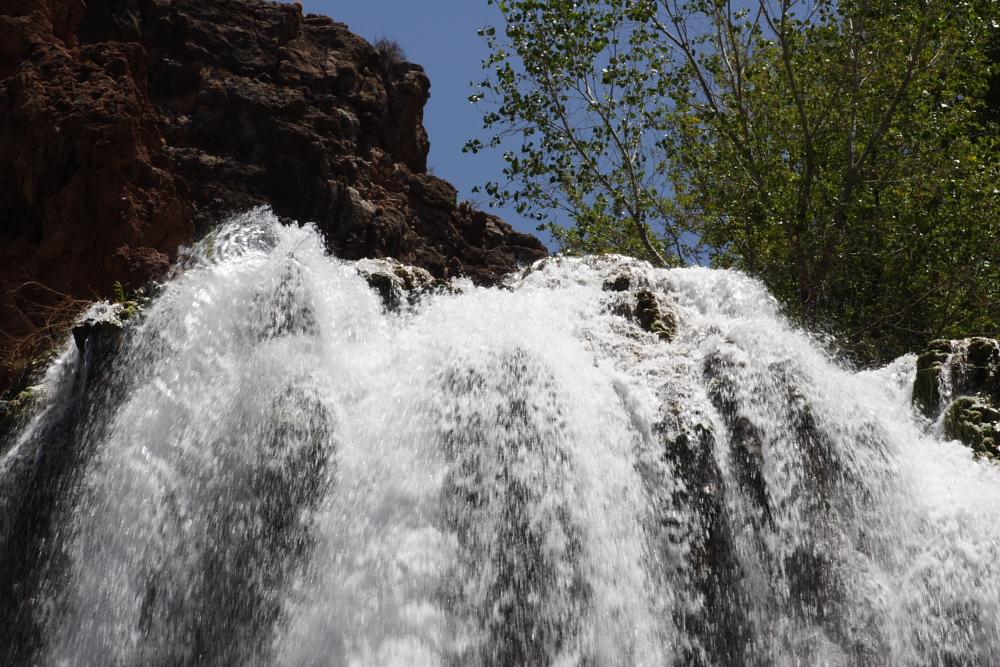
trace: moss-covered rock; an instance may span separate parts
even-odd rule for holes
[[[928,418],[942,421],[944,433],[947,437],[958,440],[971,448],[977,456],[986,456],[992,459],[1000,456],[1000,343],[994,339],[974,337],[960,340],[934,340],[918,358],[913,391],[913,404]]]
[[[380,272],[376,272],[364,276],[366,281],[372,289],[378,293],[382,301],[385,308],[390,311],[395,311],[399,309],[402,297],[402,291],[398,283],[391,274]]]
[[[398,311],[403,304],[415,305],[423,295],[440,291],[454,292],[455,290],[449,282],[434,277],[425,269],[405,265],[395,260],[387,259],[383,260],[360,260],[356,266],[358,272],[379,295],[387,311]]]
[[[934,340],[918,359],[913,394],[914,403],[926,417],[935,418],[956,398],[962,396],[981,396],[989,405],[1000,406],[1000,343],[994,339],[976,337],[958,340]]]
[[[677,323],[675,314],[669,309],[662,309],[655,295],[648,290],[638,290],[636,294],[636,300],[635,315],[641,327],[645,330],[658,335],[660,339],[669,342],[675,338],[677,331]]]
[[[952,352],[952,342],[947,340],[936,340],[931,342],[927,350],[917,358],[916,373],[913,392],[913,401],[923,415],[933,418],[936,414],[940,400],[940,394],[939,389],[942,370]]]
[[[124,303],[122,308],[118,314],[119,320],[126,321],[133,319],[140,313],[141,307],[139,303],[134,301],[131,301]]]
[[[603,282],[602,287],[602,291],[625,292],[629,290],[631,286],[631,281],[629,276],[622,274]]]
[[[100,302],[93,305],[74,325],[71,331],[77,348],[83,355],[88,340],[103,345],[116,345],[121,339],[121,335],[129,324],[135,322],[141,317],[144,310],[152,301],[152,295],[159,289],[152,283],[132,293],[127,300],[122,293],[116,302]]]
[[[42,395],[41,386],[31,386],[21,391],[7,400],[0,400],[0,433],[6,432],[15,426],[30,412],[32,407]],[[0,455],[4,450],[0,448]]]
[[[965,359],[968,364],[981,368],[985,368],[992,364],[996,363],[998,355],[997,341],[985,338],[971,338],[965,340]]]
[[[945,412],[944,419],[944,432],[947,437],[959,440],[971,448],[977,457],[984,456],[994,460],[1000,457],[1000,411],[987,404],[981,397],[961,397],[952,402]]]

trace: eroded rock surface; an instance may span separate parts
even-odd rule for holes
[[[101,294],[107,294],[115,281],[137,285],[163,273],[176,256],[178,245],[189,239],[194,229],[187,189],[163,153],[159,114],[147,96],[146,55],[140,44],[110,42],[80,46],[73,32],[85,9],[81,0],[6,0],[0,3],[0,339],[4,360],[26,356],[49,343],[60,322],[70,321],[83,304]]]

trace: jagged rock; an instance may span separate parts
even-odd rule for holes
[[[491,283],[520,263],[529,263],[547,254],[535,238],[515,232],[499,218],[457,207],[457,191],[449,183],[425,172],[429,142],[421,121],[431,85],[421,66],[389,59],[343,24],[319,15],[302,15],[295,5],[252,0],[205,3],[198,0],[91,0],[78,32],[83,43],[114,40],[139,42],[146,48],[150,97],[160,110],[167,153],[175,170],[190,184],[197,222],[205,227],[226,214],[267,203],[283,218],[318,224],[334,254],[349,259],[392,257],[443,278],[466,274],[478,283]]]
[[[105,342],[109,341],[117,341],[123,329],[123,323],[115,318],[89,318],[73,326],[72,333],[75,344],[81,354],[85,354],[88,340]]]
[[[414,176],[410,184],[410,192],[417,197],[420,201],[429,206],[449,210],[455,208],[457,197],[457,189],[445,181],[430,174],[420,174]]]
[[[138,44],[104,43],[79,47],[73,31],[85,8],[80,0],[19,0],[0,3],[0,328],[5,342],[0,354],[0,387],[21,372],[23,363],[11,363],[16,354],[22,362],[40,349],[30,340],[50,341],[53,335],[35,336],[61,323],[68,324],[89,299],[108,293],[115,280],[135,286],[163,273],[176,257],[178,245],[189,239],[194,228],[185,184],[173,173],[163,153],[158,114],[146,95],[145,51]]]
[[[631,285],[631,281],[628,275],[620,275],[611,280],[605,281],[602,285],[602,291],[624,292],[628,291]]]
[[[415,305],[423,295],[439,291],[456,292],[455,288],[445,280],[433,276],[427,271],[419,267],[407,266],[395,260],[362,260],[357,265],[357,270],[366,281],[380,296],[387,311],[398,311],[403,304]]]
[[[0,10],[0,81],[15,74],[19,66],[39,49],[54,45],[72,48],[78,46],[74,31],[85,10],[84,0],[5,0]]]
[[[636,325],[643,331],[656,334],[661,341],[672,342],[677,335],[677,321],[670,297],[660,297],[648,288],[648,282],[637,275],[631,275],[626,271],[606,280],[602,284],[602,291],[609,293],[604,300],[606,310],[616,316],[624,318]]]

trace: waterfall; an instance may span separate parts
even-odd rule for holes
[[[817,342],[788,323],[763,287],[739,273],[696,268],[663,271],[624,257],[553,258],[489,290],[464,281],[386,301],[361,274],[379,269],[379,262],[357,265],[329,257],[317,231],[280,224],[267,210],[235,217],[184,255],[153,301],[110,342],[96,335],[65,349],[46,375],[33,413],[0,452],[0,655],[5,664],[52,666],[380,666],[593,667],[994,666],[1000,661],[1000,469],[936,435],[911,409],[912,356],[879,371],[854,372],[834,363]],[[655,307],[669,326],[651,327],[637,313],[639,302]]]

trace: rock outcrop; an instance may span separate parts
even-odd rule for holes
[[[132,288],[164,273],[180,245],[227,214],[265,204],[286,220],[315,223],[325,234],[331,252],[348,259],[391,257],[442,278],[464,275],[488,284],[517,266],[548,254],[537,238],[517,232],[499,218],[456,202],[456,188],[425,171],[429,142],[421,121],[431,85],[421,66],[395,60],[329,17],[302,14],[301,5],[252,0],[67,0],[0,0],[0,306],[5,362],[39,345],[30,341],[87,300],[109,293],[115,281]]]
[[[918,359],[913,394],[913,403],[925,416],[935,420],[942,417],[943,432],[947,437],[959,440],[974,450],[977,456],[985,456],[992,459],[1000,458],[1000,341],[984,338],[970,338],[961,340],[934,340]]]
[[[302,13],[299,6],[259,0],[232,0],[207,3],[200,0],[91,0],[77,32],[82,43],[131,42],[145,47],[150,98],[161,113],[165,154],[190,187],[196,221],[204,227],[228,212],[268,203],[280,217],[318,224],[336,255],[350,259],[390,257],[426,269],[439,278],[465,274],[480,282],[492,282],[517,265],[543,257],[545,249],[534,237],[517,233],[497,217],[458,206],[456,189],[425,170],[430,144],[421,120],[431,85],[421,66],[395,60],[329,17]]]

